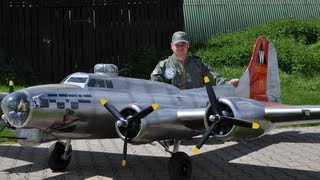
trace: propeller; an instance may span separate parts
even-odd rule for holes
[[[126,165],[127,153],[127,144],[129,140],[130,134],[131,131],[128,130],[135,122],[145,117],[158,108],[158,104],[156,103],[155,103],[148,107],[137,113],[132,116],[129,116],[126,120],[122,115],[114,106],[107,102],[107,100],[101,97],[100,102],[117,120],[116,121],[117,126],[123,127],[125,128],[124,135],[123,157],[122,162],[122,166],[124,166]]]
[[[213,114],[209,116],[209,120],[213,122],[203,135],[201,139],[193,149],[194,153],[198,153],[199,150],[208,139],[210,135],[211,135],[217,124],[221,121],[228,121],[234,125],[250,128],[254,129],[258,129],[259,128],[259,124],[257,123],[231,117],[225,115],[221,113],[219,108],[219,103],[213,88],[207,75],[206,77],[205,75],[204,80],[205,86],[209,99],[211,105],[211,109]]]

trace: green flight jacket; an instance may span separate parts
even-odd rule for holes
[[[186,89],[199,88],[204,86],[204,79],[203,81],[204,76],[208,76],[213,85],[218,85],[227,84],[230,79],[223,77],[217,73],[212,71],[210,66],[203,63],[201,59],[193,56],[188,56],[183,65],[185,70],[186,83]],[[151,74],[151,80],[156,81],[168,83],[173,85],[181,89],[181,82],[183,70],[174,56],[174,54],[165,59],[160,61],[155,68]]]

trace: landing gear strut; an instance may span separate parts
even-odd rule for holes
[[[52,145],[51,146],[48,151],[48,164],[50,169],[54,171],[61,171],[66,169],[66,168],[69,164],[71,160],[71,153],[72,151],[71,142],[72,141],[68,140],[65,142],[61,142],[59,141],[55,143]]]

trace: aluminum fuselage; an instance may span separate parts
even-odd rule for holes
[[[18,91],[26,94],[30,100],[31,112],[23,128],[39,129],[58,138],[70,138],[74,139],[93,138],[109,138],[118,137],[115,128],[115,119],[100,103],[100,98],[105,98],[114,106],[119,110],[131,105],[136,105],[142,108],[150,105],[155,102],[159,104],[159,109],[150,115],[150,119],[158,121],[161,127],[168,129],[164,121],[174,121],[178,118],[176,113],[180,109],[195,109],[193,123],[199,124],[202,127],[197,129],[204,129],[203,122],[204,111],[208,103],[208,99],[204,88],[185,90],[181,90],[171,85],[163,83],[146,80],[120,77],[111,77],[99,74],[74,73],[60,84],[41,85],[28,88]],[[92,79],[107,80],[112,83],[112,88],[88,86],[88,82]],[[231,86],[221,86],[214,88],[219,95],[231,96],[234,88]],[[79,76],[89,77],[84,84],[71,83],[67,81],[72,77],[77,77]],[[202,131],[186,128],[186,134],[195,135],[202,133]],[[172,131],[176,131],[174,127]],[[182,128],[178,125],[177,128]]]
[[[10,123],[18,129],[19,137],[26,138],[27,142],[31,141],[40,143],[58,139],[82,139],[105,138],[123,138],[121,131],[114,123],[118,120],[99,103],[101,98],[105,99],[126,116],[131,116],[135,113],[154,103],[159,103],[159,108],[141,120],[136,128],[137,132],[132,140],[133,143],[146,143],[163,139],[182,139],[202,134],[205,130],[208,119],[208,97],[204,88],[181,90],[169,84],[139,79],[120,77],[114,77],[100,74],[82,73],[73,73],[59,84],[42,85],[26,88],[8,95],[2,102],[2,107]],[[267,104],[249,98],[246,88],[246,81],[242,81],[237,88],[230,85],[214,86],[214,90],[221,103],[228,107],[233,117],[250,121],[254,121],[260,124],[260,130],[253,130],[237,126],[232,126],[221,123],[229,130],[221,136],[216,133],[215,137],[224,140],[250,139],[261,136],[275,127],[277,123],[316,122],[320,117],[320,106],[285,106],[275,103],[271,107]],[[26,115],[21,121],[15,119],[18,115],[12,116],[9,111],[12,103],[17,107],[20,96],[25,97],[29,103]],[[95,84],[95,81],[104,82]],[[13,110],[14,114],[20,112]]]

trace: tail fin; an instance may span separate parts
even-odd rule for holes
[[[245,72],[240,79],[238,93],[242,93],[246,92],[246,96],[252,99],[268,102],[280,102],[280,83],[278,67],[278,63],[276,51],[274,46],[270,42],[266,37],[260,36],[257,40],[255,44],[253,53],[249,64]]]

